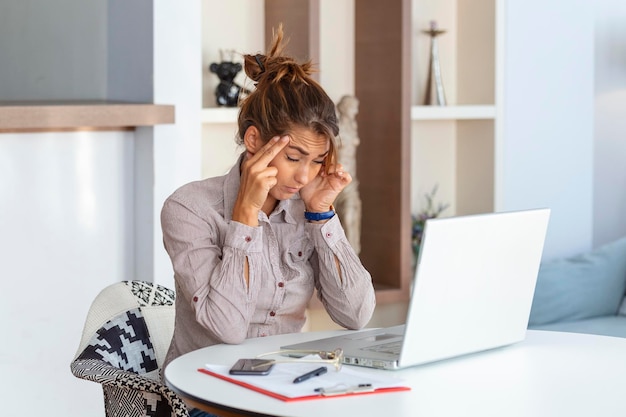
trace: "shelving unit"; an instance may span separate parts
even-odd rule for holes
[[[492,105],[465,105],[461,106],[445,106],[441,107],[433,106],[411,106],[410,120],[415,121],[462,120],[493,120],[496,116],[496,108]],[[203,108],[201,117],[202,123],[208,125],[212,124],[233,123],[237,122],[238,108]]]
[[[355,32],[355,93],[360,102],[357,118],[361,142],[357,155],[359,166],[368,168],[359,170],[360,194],[363,202],[361,259],[373,276],[379,304],[408,300],[412,277],[411,214],[419,210],[423,193],[438,185],[437,200],[451,204],[444,216],[490,211],[494,210],[497,181],[497,132],[500,122],[496,29],[502,23],[497,13],[504,0],[388,0],[360,0],[354,2]],[[436,20],[449,31],[441,38],[440,45],[444,82],[449,105],[444,107],[419,105],[429,58],[428,39],[419,32],[431,20]],[[202,123],[206,142],[218,134],[233,136],[236,127],[237,109],[210,108],[212,84],[206,82]],[[319,29],[312,22],[323,25],[315,11],[320,2],[312,0],[302,3],[294,13],[309,24],[297,25],[304,32],[293,36],[308,39],[297,48],[310,48],[301,54],[319,56]],[[266,0],[264,27],[254,29],[256,33],[265,33],[266,28],[285,18],[286,10],[280,0]],[[240,50],[262,49],[245,44]]]
[[[411,121],[417,121],[453,120],[493,120],[496,116],[496,108],[492,105],[465,105],[461,106],[411,106]]]
[[[202,0],[202,70],[203,78],[201,119],[202,127],[202,177],[210,177],[223,174],[233,163],[238,152],[235,142],[238,108],[216,107],[214,92],[219,81],[216,76],[207,70],[211,63],[220,61],[220,50],[235,51],[233,59],[238,62],[244,62],[238,53],[247,52],[264,51],[272,35],[272,29],[282,22],[284,26],[285,36],[289,41],[286,48],[286,52],[296,57],[310,57],[317,62],[319,55],[319,0],[310,0],[295,2],[288,0],[269,0],[250,2],[246,0],[234,0],[220,4],[220,13],[216,15],[214,2],[208,0]],[[236,77],[235,82],[246,87],[248,82],[243,70]],[[235,26],[230,18],[234,16],[238,19]]]
[[[363,224],[376,226],[363,228],[362,258],[372,275],[379,278],[377,288],[385,300],[401,300],[408,297],[412,275],[410,246],[411,214],[419,211],[425,193],[438,186],[436,200],[451,204],[444,216],[492,211],[495,205],[497,127],[499,123],[496,50],[497,9],[502,0],[478,0],[470,2],[458,0],[395,0],[384,2],[373,0],[355,1],[356,25],[356,95],[360,101],[358,120],[361,143],[358,153],[358,164],[369,168],[360,175],[363,203]],[[435,20],[448,31],[439,40],[441,64],[449,106],[421,106],[430,52],[429,38],[420,31],[428,29],[430,20]]]
[[[497,133],[501,122],[500,97],[502,89],[499,78],[501,53],[497,33],[503,20],[499,15],[504,5],[504,0],[478,0],[470,2],[455,0],[434,1],[430,0],[415,0],[413,4],[414,42],[412,49],[413,103],[421,102],[425,86],[429,60],[429,37],[421,33],[433,19],[447,32],[439,38],[439,49],[444,86],[449,105],[444,107],[414,105],[411,109],[412,176],[412,211],[417,213],[424,201],[422,196],[436,185],[438,189],[437,200],[451,205],[444,215],[459,215],[493,211],[496,207],[496,190],[498,162],[497,153],[499,137]],[[433,156],[438,159],[436,165],[432,161]]]

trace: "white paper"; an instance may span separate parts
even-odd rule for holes
[[[320,388],[330,391],[352,390],[360,385],[370,384],[373,389],[387,388],[404,386],[404,381],[398,378],[384,375],[375,375],[344,366],[340,371],[336,371],[334,366],[321,363],[303,363],[295,362],[275,364],[269,375],[229,375],[230,366],[207,364],[206,369],[231,379],[241,381],[259,388],[290,398],[295,398],[304,396],[319,395],[315,390]],[[294,378],[316,369],[322,366],[326,366],[327,372],[320,376],[316,376],[299,383],[293,383]]]

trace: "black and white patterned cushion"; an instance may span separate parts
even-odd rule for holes
[[[152,417],[188,417],[188,411],[184,402],[171,390],[159,382],[134,373],[118,369],[101,360],[93,359],[77,359],[72,363],[71,368],[74,375],[80,378],[93,381],[102,384],[104,395],[105,408],[107,417],[147,416]]]
[[[188,411],[184,402],[158,379],[159,367],[154,348],[142,309],[161,308],[161,306],[174,306],[175,295],[172,290],[155,284],[139,281],[124,281],[111,286],[109,294],[131,293],[129,309],[112,317],[98,328],[92,325],[93,332],[82,350],[71,364],[71,370],[76,377],[100,383],[103,388],[106,417],[132,417],[136,416],[163,417],[188,417]],[[98,304],[98,311],[102,311],[102,304]]]
[[[123,281],[129,286],[132,293],[136,298],[140,306],[156,306],[173,305],[175,300],[175,292],[170,289],[157,284],[157,285],[141,281]]]
[[[114,318],[101,327],[92,338],[89,344],[79,356],[78,359],[100,359],[117,368],[141,374],[151,372],[158,369],[158,365],[145,321],[139,307],[125,312]]]

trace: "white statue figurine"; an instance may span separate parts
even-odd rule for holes
[[[351,174],[353,180],[341,193],[338,197],[335,203],[335,207],[341,219],[347,238],[354,250],[356,254],[360,254],[360,234],[361,228],[362,206],[361,200],[359,194],[359,183],[357,174],[356,151],[360,141],[358,136],[358,132],[356,118],[358,111],[359,102],[357,98],[353,96],[343,96],[337,104],[339,131],[340,140],[338,157],[345,170]]]

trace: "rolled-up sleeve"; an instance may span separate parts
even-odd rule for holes
[[[315,249],[311,262],[316,276],[315,283],[319,298],[332,319],[338,324],[349,329],[358,329],[364,327],[370,320],[375,307],[375,295],[370,274],[364,267],[348,241],[337,215],[324,224],[310,223],[306,224],[307,233],[313,242]]]

